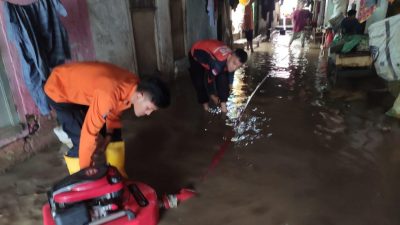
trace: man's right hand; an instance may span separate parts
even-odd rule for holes
[[[221,109],[222,113],[227,113],[228,112],[226,102],[221,102]]]
[[[102,165],[106,164],[106,159],[105,152],[108,145],[111,141],[112,137],[110,135],[106,135],[106,137],[101,136],[99,134],[96,140],[96,149],[91,158],[92,164],[93,165]]]
[[[105,165],[107,162],[106,157],[104,152],[102,153],[94,152],[91,158],[91,166]]]
[[[207,113],[209,110],[209,104],[207,103],[203,103],[203,108]]]
[[[210,97],[214,104],[217,105],[218,105],[220,100],[219,99],[215,94],[211,94]]]

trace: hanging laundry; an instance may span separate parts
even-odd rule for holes
[[[347,10],[348,1],[346,0],[333,0],[333,7],[334,7],[332,16],[330,17],[333,18],[341,14],[346,16]]]
[[[229,0],[229,3],[232,9],[235,10],[236,10],[237,7],[239,3],[239,0]]]
[[[207,11],[209,19],[209,23],[211,27],[215,27],[216,26],[215,13],[214,6],[215,8],[214,1],[215,0],[206,0],[208,1],[207,4]]]
[[[52,68],[65,62],[71,55],[66,31],[62,25],[58,15],[66,16],[67,12],[59,0],[39,0],[38,2],[23,6],[10,3],[5,3],[4,17],[7,24],[7,31],[8,39],[13,41],[17,49],[19,55],[23,78],[28,89],[36,105],[44,116],[49,114],[50,110],[43,90],[43,86]]]
[[[369,8],[370,7],[375,6],[373,5],[377,5],[378,2],[376,1],[378,0],[366,0],[365,2],[365,6]]]
[[[261,15],[264,20],[267,20],[267,15],[268,13],[272,14],[272,13],[275,9],[275,0],[262,0],[261,2],[260,0],[261,8]]]
[[[376,3],[371,5],[371,1],[369,0],[360,0],[360,3],[358,17],[357,17],[360,22],[361,23],[362,23],[368,19],[373,13],[376,9]],[[370,5],[372,6],[367,6]]]
[[[216,24],[218,20],[218,0],[214,0],[214,18]]]

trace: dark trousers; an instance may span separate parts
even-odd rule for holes
[[[67,133],[73,144],[73,147],[68,151],[67,156],[72,157],[79,157],[79,146],[82,126],[87,112],[89,107],[85,105],[74,104],[70,103],[57,103],[53,101],[50,97],[46,96],[49,104],[52,109],[54,109],[57,115],[57,119],[60,125],[62,126],[63,130]],[[122,140],[121,135],[121,129],[116,129],[113,134],[112,141],[117,141]],[[100,132],[101,135],[104,136],[106,135],[106,125],[104,125]]]
[[[245,30],[244,33],[245,31],[245,36],[247,41],[250,42],[253,40],[253,30]]]
[[[220,98],[221,102],[226,102],[229,95],[229,82],[228,77],[226,73],[219,74],[218,76],[211,75],[203,66],[194,59],[189,51],[189,60],[190,66],[189,70],[192,82],[196,92],[198,102],[201,104],[209,102],[209,94],[216,94]]]
[[[196,92],[198,102],[202,104],[205,103],[209,102],[209,98],[207,88],[207,76],[205,72],[206,72],[202,65],[196,61],[194,59],[191,54],[190,52],[189,54],[189,60],[190,66],[189,70],[192,82]]]

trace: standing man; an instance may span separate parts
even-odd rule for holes
[[[213,99],[214,103],[220,104],[222,112],[227,113],[227,108],[226,103],[229,96],[230,86],[233,82],[233,76],[235,71],[247,61],[247,54],[244,50],[239,48],[232,52],[232,50],[222,42],[215,40],[203,40],[197,42],[193,45],[189,54],[190,69],[189,69],[192,81],[197,94],[198,102],[203,105],[205,111],[209,111],[209,100],[215,91],[217,95]]]
[[[293,13],[292,18],[293,30],[293,34],[290,40],[289,45],[290,46],[294,40],[300,37],[301,39],[301,46],[304,47],[305,41],[305,26],[309,24],[312,17],[312,15],[310,11],[305,9],[303,9],[304,5],[303,3],[299,3],[297,8]]]
[[[254,53],[253,46],[253,40],[254,24],[253,13],[252,4],[254,0],[250,0],[248,4],[245,7],[244,13],[243,24],[242,28],[245,34],[245,36],[247,40],[247,45],[246,49],[249,50],[249,46],[252,53],[253,51]]]
[[[170,102],[170,93],[166,84],[156,77],[140,80],[138,76],[128,71],[111,64],[98,62],[81,62],[62,65],[55,68],[50,75],[44,87],[45,92],[48,98],[49,105],[56,111],[57,118],[63,129],[72,140],[73,146],[66,154],[65,159],[67,163],[68,169],[74,171],[90,166],[93,153],[96,151],[105,152],[107,145],[113,137],[119,136],[121,127],[120,116],[123,111],[133,107],[134,113],[138,117],[148,115],[160,108],[165,108],[169,106]],[[119,160],[124,160],[124,152],[119,152],[120,157]],[[97,142],[98,139],[105,139],[101,142]],[[103,138],[98,134],[103,134]]]

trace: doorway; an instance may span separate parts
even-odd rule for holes
[[[141,75],[151,75],[155,73],[158,69],[157,55],[157,51],[155,35],[155,15],[156,9],[154,0],[131,0],[130,3],[132,19],[132,23],[134,36],[135,45],[136,57],[138,68],[138,73]]]
[[[170,12],[171,18],[171,30],[172,36],[173,52],[173,56],[174,60],[178,60],[185,57],[186,56],[185,47],[185,39],[184,18],[184,14],[183,1],[185,0],[170,0],[169,3]]]

